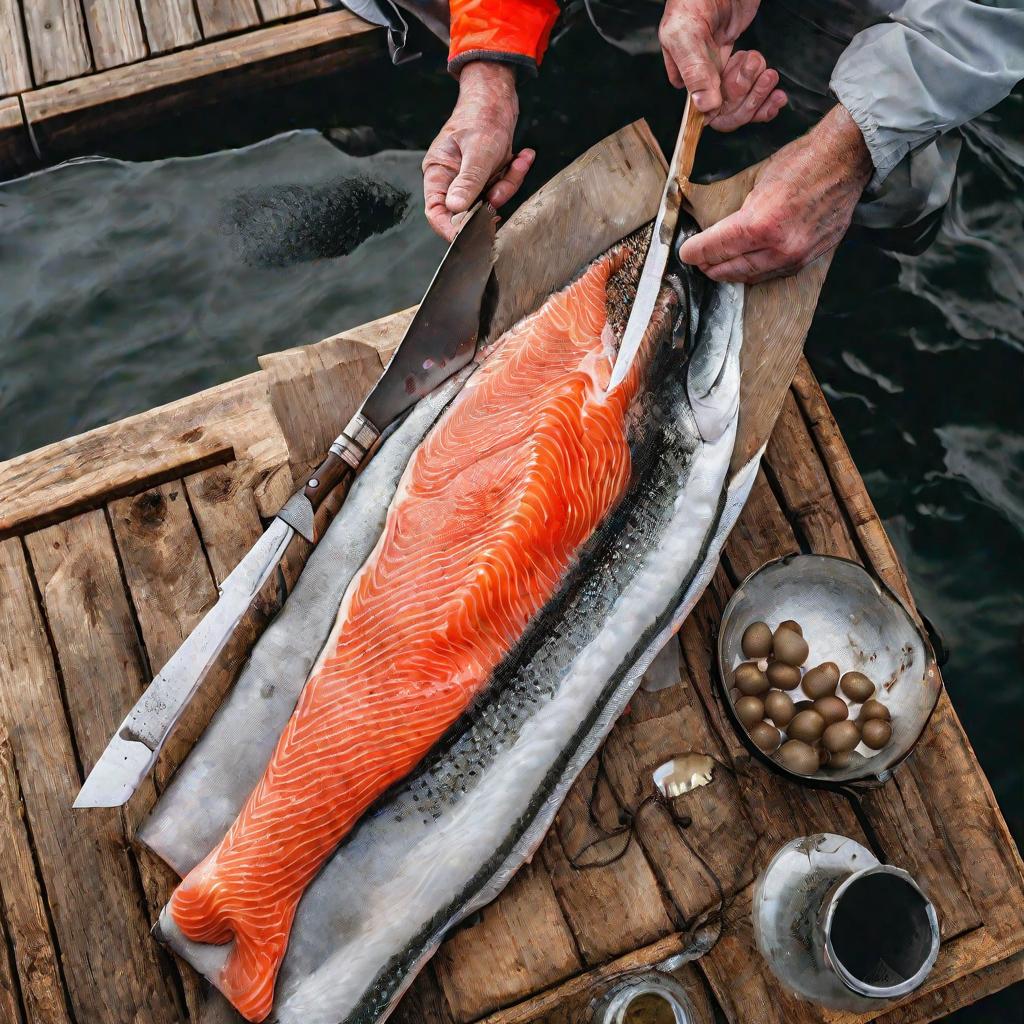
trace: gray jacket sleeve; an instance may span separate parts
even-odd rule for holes
[[[893,169],[908,155],[987,110],[1007,96],[1024,74],[1024,0],[1009,0],[1002,7],[965,0],[904,0],[893,5],[890,20],[859,31],[837,62],[829,86],[860,127],[877,171],[869,186],[877,189]]]

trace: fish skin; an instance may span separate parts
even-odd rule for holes
[[[451,926],[493,898],[541,840],[568,788],[633,693],[646,666],[706,585],[721,546],[754,478],[756,457],[726,486],[737,422],[742,290],[709,285],[695,272],[684,272],[684,291],[692,301],[689,320],[700,322],[691,359],[662,340],[650,390],[637,415],[631,440],[637,472],[634,483],[609,523],[599,530],[578,570],[536,620],[480,700],[406,780],[394,787],[351,833],[306,893],[278,982],[278,997],[271,1019],[286,1024],[368,1024],[385,1016]],[[164,913],[160,924],[165,940],[215,979],[223,947],[198,947],[183,940]],[[704,319],[693,312],[706,287],[720,300],[704,304]],[[674,308],[667,292],[662,298],[665,321]],[[332,950],[325,950],[324,935],[335,936]]]
[[[177,927],[194,942],[232,945],[219,986],[248,1020],[263,1021],[272,1008],[276,974],[285,954],[294,913],[307,885],[370,803],[413,768],[491,680],[493,672],[558,588],[581,549],[616,504],[631,480],[626,418],[645,369],[645,358],[638,358],[620,387],[606,389],[615,349],[607,314],[609,283],[633,269],[625,266],[641,248],[634,237],[595,260],[582,275],[505,335],[414,455],[389,513],[384,533],[343,600],[335,628],[261,779],[220,844],[181,883],[168,906]]]

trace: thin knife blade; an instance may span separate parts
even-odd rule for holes
[[[639,349],[655,308],[665,272],[677,223],[684,187],[692,170],[696,147],[703,124],[703,116],[687,96],[682,121],[669,166],[665,187],[635,297],[610,378],[609,391],[620,384],[625,378]]]
[[[75,808],[119,806],[126,802],[155,763],[166,738],[247,612],[258,599],[265,585],[281,563],[295,534],[292,528],[276,518],[269,528],[225,580],[218,600],[157,675],[124,720],[88,776],[74,803]]]

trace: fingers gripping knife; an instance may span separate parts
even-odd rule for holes
[[[322,460],[223,584],[219,599],[160,671],[110,741],[75,800],[75,807],[118,806],[126,802],[153,766],[169,734],[224,649],[247,616],[262,616],[268,589],[276,588],[278,604],[283,597],[282,567],[301,538],[314,544],[321,538],[347,484],[368,459],[379,436],[420,399],[472,361],[476,353],[484,292],[493,267],[496,214],[488,204],[477,204],[449,248],[401,342],[375,386]]]

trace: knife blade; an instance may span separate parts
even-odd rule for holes
[[[170,733],[243,620],[266,605],[268,588],[276,588],[275,602],[282,602],[287,588],[280,567],[298,545],[317,541],[328,523],[328,498],[348,482],[367,460],[380,434],[421,398],[468,364],[475,357],[484,292],[493,267],[496,213],[483,202],[472,211],[449,248],[405,334],[378,381],[321,462],[281,510],[266,531],[223,582],[220,597],[161,670],[121,724],[86,779],[72,806],[76,808],[120,806],[127,801],[154,765]]]
[[[692,102],[688,94],[681,124],[668,170],[664,192],[654,224],[653,234],[645,259],[633,304],[611,374],[609,390],[619,385],[624,379],[640,346],[652,316],[661,287],[677,224],[682,197],[692,169],[697,145],[704,123],[703,115]]]

